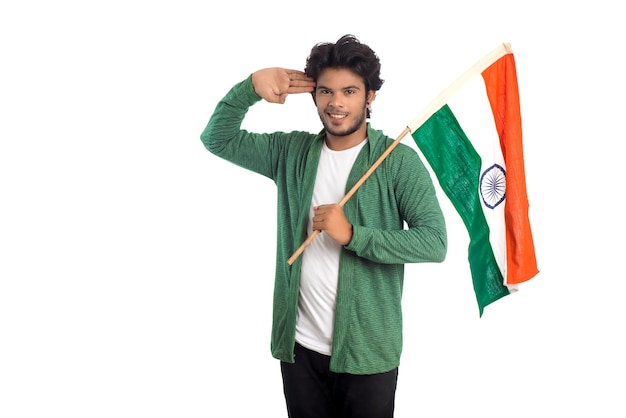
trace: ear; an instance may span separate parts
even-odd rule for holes
[[[370,90],[367,94],[367,99],[366,101],[369,106],[374,100],[376,96],[376,92],[372,90]]]

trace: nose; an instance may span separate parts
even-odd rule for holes
[[[342,103],[343,105],[341,98],[339,94],[332,94],[329,103],[331,107],[342,107]]]

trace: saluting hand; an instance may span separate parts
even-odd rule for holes
[[[255,92],[266,101],[272,103],[284,104],[288,94],[313,92],[315,85],[315,81],[311,78],[306,76],[303,71],[273,67],[256,71],[252,75],[252,82]]]

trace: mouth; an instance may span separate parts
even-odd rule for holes
[[[334,120],[341,120],[346,118],[347,116],[347,114],[329,113],[328,112],[329,117]]]

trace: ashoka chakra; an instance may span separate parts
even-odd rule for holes
[[[495,164],[484,171],[480,179],[480,193],[483,201],[486,206],[493,209],[504,201],[506,189],[505,172],[504,168],[497,164]]]

